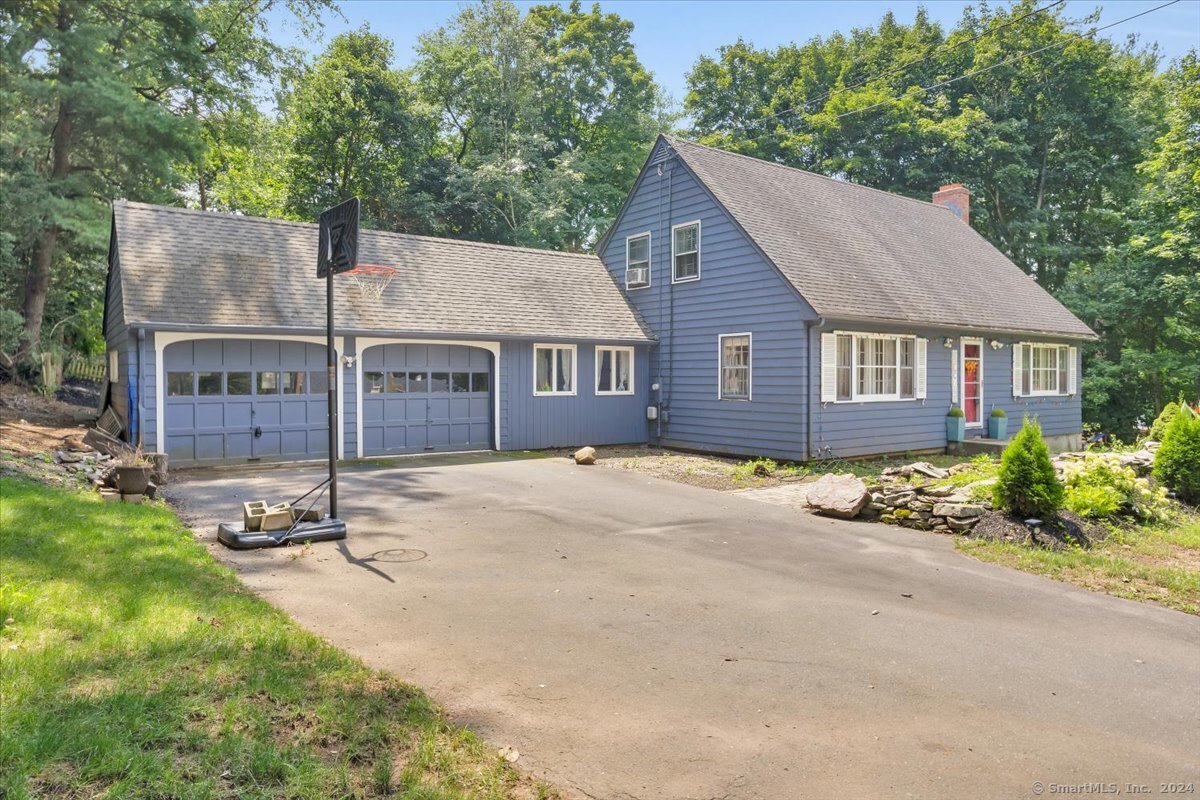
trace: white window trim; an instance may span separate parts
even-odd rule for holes
[[[636,372],[635,367],[635,348],[620,346],[596,346],[594,350],[594,379],[593,384],[596,396],[622,396],[633,395],[635,391]],[[600,354],[604,351],[616,352],[621,351],[628,353],[630,374],[629,379],[629,390],[599,390],[600,368],[601,361]],[[610,377],[615,375],[615,356],[613,362],[614,371],[610,373]]]
[[[749,331],[739,333],[718,334],[718,353],[717,394],[719,400],[730,402],[750,402],[753,398],[753,334]],[[743,338],[747,338],[749,348],[747,370],[747,393],[745,397],[725,397],[723,392],[724,352],[723,344],[726,338]]]
[[[630,291],[633,291],[650,288],[652,284],[653,239],[652,232],[647,230],[639,233],[632,234],[626,237],[625,262],[625,288]],[[646,262],[647,280],[645,284],[634,286],[629,285],[628,276],[630,267],[629,248],[631,240],[640,238],[645,236],[647,240],[647,258]]]
[[[671,279],[672,284],[692,282],[700,280],[702,268],[702,227],[700,218],[693,220],[673,225],[671,229]],[[695,276],[680,279],[676,277],[676,268],[675,233],[677,229],[693,226],[697,228],[696,240],[697,271]]]
[[[965,363],[966,359],[965,350],[967,344],[976,344],[979,348],[979,422],[966,422],[964,427],[973,429],[978,428],[982,429],[984,425],[984,347],[982,338],[963,337],[960,342],[958,379],[960,383],[959,394],[962,400],[960,405],[965,405],[965,384],[966,376]]]
[[[110,383],[121,383],[120,378],[120,353],[118,349],[110,349],[108,352],[108,379]]]
[[[826,401],[840,404],[925,401],[925,398],[917,397],[917,340],[922,338],[912,334],[892,334],[858,331],[837,330],[830,332],[837,336],[864,337],[895,340],[908,339],[913,341],[913,397],[899,397],[899,354],[897,350],[897,395],[856,395],[857,387],[858,351],[857,342],[853,342],[851,349],[851,399]]]
[[[1072,348],[1068,345],[1040,342],[1021,342],[1016,345],[1022,348],[1021,360],[1022,366],[1022,374],[1015,376],[1017,386],[1023,388],[1024,372],[1027,368],[1030,372],[1030,391],[1021,393],[1021,397],[1067,397],[1072,396],[1070,392],[1070,377]],[[1060,385],[1054,390],[1033,390],[1033,349],[1044,349],[1056,351],[1054,372],[1056,384],[1061,383],[1064,376],[1062,366],[1058,361],[1059,357],[1068,359],[1066,377],[1067,386]],[[1027,355],[1024,351],[1025,347],[1031,348]],[[1064,349],[1066,354],[1061,353]]]
[[[533,383],[533,396],[576,396],[578,392],[578,353],[576,344],[559,344],[539,343],[533,345],[532,383]],[[539,391],[537,387],[537,353],[538,349],[567,349],[572,351],[571,380],[571,391]],[[552,386],[557,385],[557,378],[558,362],[555,357],[552,361],[553,373],[551,381]]]

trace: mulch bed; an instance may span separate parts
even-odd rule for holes
[[[1063,510],[1056,519],[1047,520],[1038,529],[1031,543],[1053,550],[1062,550],[1072,546],[1079,546],[1086,549],[1107,536],[1107,529],[1081,517],[1073,512]],[[1031,528],[1024,523],[1024,517],[989,510],[967,535],[972,538],[1019,543],[1030,543]]]

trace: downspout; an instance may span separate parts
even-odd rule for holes
[[[144,328],[139,328],[137,332],[136,361],[136,380],[130,382],[132,427],[131,434],[139,448],[143,446],[144,440],[143,430],[141,424],[142,416],[142,394],[139,389],[143,380],[143,352],[146,333]],[[161,442],[157,446],[161,449]]]
[[[812,420],[813,396],[812,387],[814,383],[813,379],[812,340],[814,328],[818,330],[823,329],[825,325],[825,317],[818,317],[816,321],[809,320],[805,322],[806,349],[805,412],[806,438],[805,445],[807,460],[811,460],[813,455],[812,440],[813,425]]]

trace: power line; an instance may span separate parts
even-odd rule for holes
[[[1093,36],[1102,31],[1178,3],[1181,0],[1172,0],[1155,7],[1103,26],[1093,28],[1087,32],[1075,34],[1068,38],[1031,51],[1020,53],[1002,61],[926,87],[918,87],[919,92],[928,92],[976,76],[1040,53],[1063,46],[1080,39]],[[892,103],[899,102],[901,98],[892,97],[860,109],[844,112],[834,118],[839,119],[858,114]]]
[[[1020,21],[1063,4],[1066,0],[1056,0],[1044,6],[1033,10],[988,29],[968,39],[962,40],[951,45],[938,48],[923,57],[893,68],[877,75],[869,76],[849,85],[828,91],[823,95],[759,118],[742,126],[743,131],[747,125],[758,124],[797,110],[805,110],[814,104],[828,99],[836,95],[862,86],[868,83],[888,77],[904,71],[910,67],[928,61],[938,55],[950,52],[961,47],[978,41]]]

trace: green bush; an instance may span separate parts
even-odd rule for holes
[[[947,414],[948,417],[956,418],[960,418],[965,416],[964,411],[959,407],[955,406],[950,408]]]
[[[1131,467],[1121,465],[1119,455],[1108,453],[1089,453],[1083,459],[1066,463],[1063,475],[1065,499],[1065,507],[1085,517],[1104,518],[1120,514],[1129,514],[1145,521],[1159,521],[1168,517],[1170,508],[1165,489],[1152,487],[1149,480],[1139,477]]]
[[[1160,483],[1173,490],[1181,500],[1193,504],[1200,504],[1200,418],[1191,413],[1177,413],[1167,427],[1161,444],[1155,455],[1153,475]]]
[[[991,412],[989,416],[996,418],[1004,418],[1007,416],[1005,410],[999,407],[994,407]]]
[[[1153,441],[1162,442],[1167,428],[1171,422],[1180,412],[1180,407],[1178,403],[1174,402],[1168,402],[1153,423],[1148,435],[1148,438]]]
[[[768,477],[774,474],[778,468],[777,462],[772,459],[760,457],[737,465],[733,468],[732,476],[735,481],[743,481],[755,477]]]
[[[1052,517],[1062,505],[1064,492],[1051,462],[1047,445],[1041,436],[1040,424],[1026,416],[1023,426],[1003,453],[997,481],[993,488],[993,503],[997,508],[1027,516]]]

